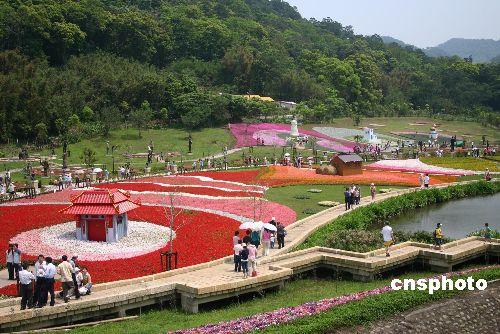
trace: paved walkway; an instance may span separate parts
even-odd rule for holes
[[[500,332],[500,281],[496,281],[488,286],[487,290],[469,292],[462,294],[450,299],[440,301],[382,320],[376,322],[368,326],[362,326],[354,328],[348,328],[335,331],[332,333],[341,334],[355,333],[362,334],[379,334],[396,333],[419,334],[423,333],[432,334],[454,333],[459,334],[479,333],[492,334]]]

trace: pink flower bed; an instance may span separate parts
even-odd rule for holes
[[[286,139],[289,135],[291,130],[291,125],[269,123],[251,124],[239,123],[241,124],[231,124],[229,125],[231,132],[236,139],[237,140],[236,147],[242,147],[255,146],[259,145],[258,138],[260,141],[264,140],[264,145],[273,145],[282,146],[286,145]],[[352,152],[357,143],[342,139],[333,138],[313,130],[307,130],[299,129],[300,135],[317,138],[318,140],[317,144],[323,147],[342,152]]]
[[[418,159],[409,159],[405,160],[384,160],[365,166],[370,169],[385,170],[398,171],[420,173],[446,175],[475,175],[476,173],[472,171],[465,170],[440,167],[429,165],[422,162]]]

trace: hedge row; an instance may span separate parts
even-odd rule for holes
[[[483,196],[492,195],[500,191],[500,181],[493,182],[480,181],[461,185],[455,185],[444,188],[434,188],[417,191],[388,199],[381,202],[375,203],[362,207],[356,209],[337,218],[319,229],[306,239],[301,245],[297,246],[297,250],[318,246],[327,247],[329,238],[334,231],[345,229],[366,229],[373,224],[379,224],[389,220],[405,212],[429,206],[430,205],[468,197]]]

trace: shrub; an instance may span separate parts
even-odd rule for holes
[[[480,181],[462,185],[455,185],[440,189],[436,188],[421,190],[395,197],[390,198],[381,202],[358,208],[337,218],[319,229],[306,239],[297,249],[304,249],[316,246],[327,246],[329,238],[335,231],[344,230],[361,230],[366,229],[373,224],[379,224],[391,219],[407,211],[429,206],[429,205],[467,197],[492,195],[500,191],[500,182],[493,182]]]
[[[316,169],[316,173],[318,174],[325,175],[337,175],[337,171],[335,167],[333,166],[326,165],[322,165]]]

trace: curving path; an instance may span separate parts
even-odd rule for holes
[[[491,251],[500,254],[500,240],[495,240],[491,245],[478,238],[470,238],[448,244],[444,248],[443,252],[433,250],[429,245],[413,243],[400,244],[394,249],[390,258],[386,258],[382,250],[362,254],[316,247],[308,250],[285,254],[317,229],[345,213],[343,206],[337,206],[297,222],[287,227],[287,243],[284,249],[271,251],[271,255],[260,260],[258,277],[243,279],[242,275],[233,271],[232,256],[208,263],[141,278],[96,285],[93,294],[67,304],[58,302],[56,306],[39,309],[19,311],[19,298],[0,301],[0,332],[15,328],[32,329],[91,318],[99,314],[116,314],[123,315],[127,309],[153,304],[172,299],[180,295],[183,308],[187,311],[197,312],[199,304],[226,298],[244,293],[281,285],[296,272],[316,266],[327,266],[351,272],[358,279],[369,280],[375,273],[419,259],[426,259],[433,269],[446,271],[456,262]],[[377,196],[376,202],[416,190],[412,189],[405,189]],[[362,198],[361,207],[371,203],[370,198]]]

